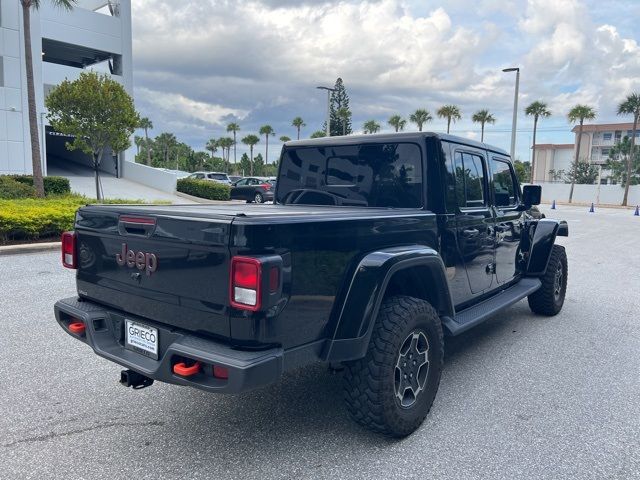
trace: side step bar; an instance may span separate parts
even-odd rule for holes
[[[514,285],[491,297],[477,304],[457,313],[454,318],[446,316],[442,318],[442,322],[452,335],[458,335],[481,323],[495,314],[503,310],[538,290],[541,286],[541,281],[537,278],[529,278],[525,277]]]

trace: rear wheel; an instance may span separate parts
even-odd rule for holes
[[[264,202],[264,198],[262,194],[260,192],[256,192],[254,196],[254,202],[257,203],[262,203]]]
[[[344,376],[346,405],[353,420],[374,431],[396,437],[409,435],[419,427],[430,410],[439,385],[443,361],[443,332],[438,314],[428,302],[411,297],[395,296],[384,301],[378,314],[366,356],[359,360],[347,363]]]
[[[546,272],[541,278],[542,284],[541,288],[528,297],[528,302],[531,310],[535,313],[543,315],[552,316],[560,312],[564,303],[566,292],[568,276],[568,265],[565,248],[559,245],[553,245],[549,261]]]

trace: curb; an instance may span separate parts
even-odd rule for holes
[[[61,242],[48,242],[44,243],[40,243],[20,244],[16,245],[0,246],[0,256],[18,254],[39,252],[55,250],[60,250],[61,246]]]

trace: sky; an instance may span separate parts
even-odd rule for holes
[[[521,68],[516,158],[529,160],[533,121],[524,115],[524,107],[535,100],[546,102],[553,116],[539,122],[537,143],[573,143],[573,136],[566,114],[574,104],[588,104],[596,109],[600,123],[632,120],[616,116],[617,106],[628,93],[640,91],[640,49],[636,22],[640,15],[640,0],[340,0],[134,0],[133,5],[134,96],[138,110],[154,122],[154,136],[167,130],[199,151],[209,139],[227,135],[225,126],[232,120],[241,125],[240,136],[258,132],[261,125],[270,124],[277,134],[270,142],[269,162],[275,158],[280,136],[296,137],[292,119],[301,115],[307,126],[302,130],[301,139],[320,129],[326,116],[326,93],[316,89],[318,85],[332,86],[338,77],[343,78],[350,100],[354,133],[361,133],[364,120],[376,119],[384,131],[393,131],[386,121],[396,113],[406,118],[418,108],[426,108],[434,118],[424,130],[446,132],[446,122],[434,113],[443,104],[458,104],[464,118],[453,125],[450,133],[480,140],[480,126],[471,122],[473,112],[487,108],[498,120],[485,128],[485,142],[510,150],[515,74],[500,71],[508,66]],[[264,153],[264,137],[255,151]],[[416,125],[408,124],[406,130],[417,130]],[[246,149],[239,143],[238,156]]]

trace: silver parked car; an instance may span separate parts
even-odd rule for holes
[[[210,172],[198,171],[190,175],[186,178],[194,179],[198,179],[209,180],[229,185],[232,183],[227,174],[222,172]]]

